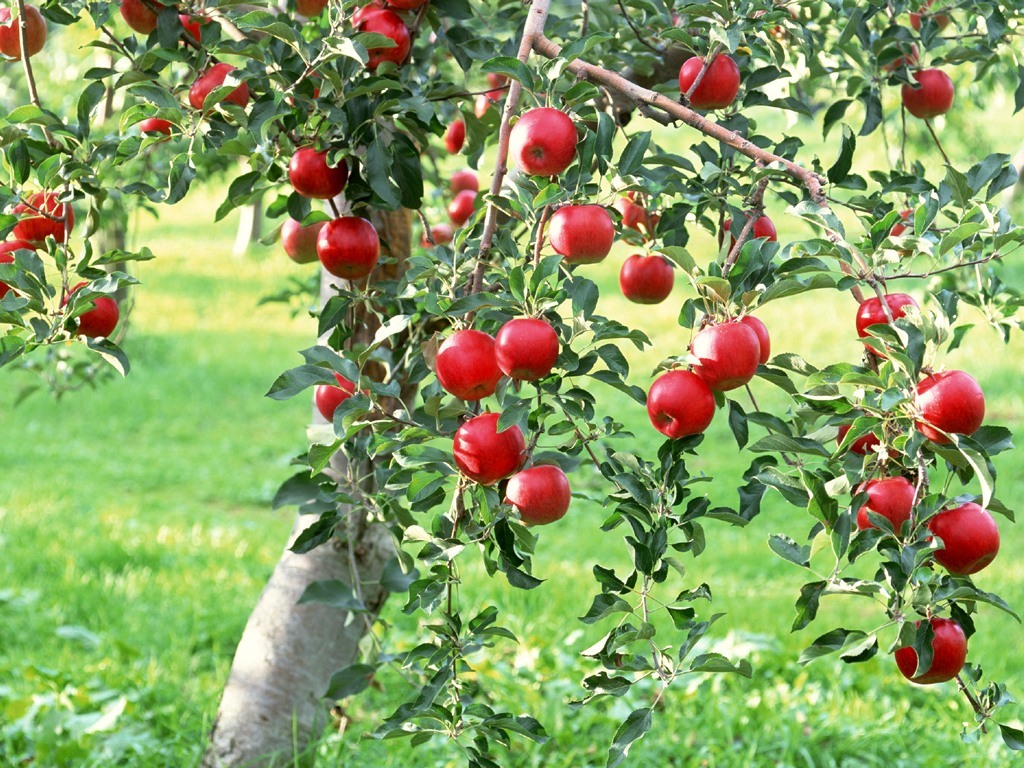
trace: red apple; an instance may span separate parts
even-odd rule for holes
[[[855,322],[858,337],[865,338],[869,336],[868,329],[874,325],[888,325],[889,321],[880,297],[874,296],[867,299],[859,305]],[[901,293],[885,294],[885,302],[894,321],[905,316],[907,311],[907,307],[918,307],[917,303],[911,296]],[[886,357],[885,353],[871,344],[864,345],[877,356]]]
[[[106,296],[100,296],[91,301],[93,308],[83,313],[76,318],[77,326],[76,335],[93,338],[100,337],[109,337],[113,332],[119,320],[119,309],[117,303],[113,298]],[[88,284],[87,282],[81,282],[72,288],[62,305],[66,305],[72,294]]]
[[[955,678],[964,666],[967,654],[967,639],[962,627],[952,619],[936,618],[929,619],[934,635],[932,642],[933,659],[928,669],[914,677],[918,664],[917,652],[910,646],[897,649],[894,654],[897,665],[901,673],[912,682],[919,684],[931,684],[944,682]]]
[[[485,94],[477,94],[474,104],[474,114],[478,119],[482,119],[492,105],[491,99]]]
[[[157,23],[157,14],[142,0],[121,0],[120,9],[121,16],[130,28],[138,33],[148,35],[156,29]]]
[[[647,401],[647,411],[652,424],[657,430],[670,438],[679,438],[702,433],[711,423],[715,410],[715,404],[713,392],[702,379],[690,371],[672,370],[656,378],[649,391]]]
[[[380,250],[379,236],[371,223],[365,219],[357,217],[340,217],[327,222],[320,231],[317,241],[317,254],[324,268],[333,275],[350,280],[360,279],[369,275],[378,262]]]
[[[463,119],[457,119],[448,125],[443,138],[446,149],[449,154],[455,154],[460,151],[464,143],[466,136],[466,125]]]
[[[474,192],[478,192],[480,187],[478,174],[474,171],[470,169],[463,169],[452,174],[450,181],[450,189],[453,195],[457,194],[462,191],[470,190]]]
[[[870,452],[877,446],[881,445],[881,441],[877,435],[870,433],[857,438],[849,447],[848,450],[859,455],[866,455]],[[838,427],[837,444],[841,444],[850,430],[852,425],[846,424]]]
[[[351,397],[355,391],[355,384],[335,371],[334,375],[339,385],[318,385],[315,389],[314,399],[316,407],[323,418],[332,423],[335,412],[340,404]]]
[[[650,232],[653,226],[649,212],[642,206],[635,202],[636,192],[630,191],[627,195],[618,197],[612,206],[621,214],[623,227],[638,230],[644,229]]]
[[[140,121],[138,125],[141,134],[162,134],[166,136],[170,136],[174,125],[168,120],[153,117]]]
[[[909,51],[890,62],[882,66],[883,71],[892,72],[904,67],[911,67],[916,65],[919,60],[919,51],[916,44],[911,44]]]
[[[905,209],[900,212],[901,218],[901,222],[894,224],[890,231],[890,237],[897,237],[901,236],[909,229],[913,226],[910,222],[910,218],[914,213],[914,209]]]
[[[455,332],[441,344],[436,357],[435,370],[439,382],[446,391],[463,400],[476,401],[494,393],[497,385],[503,374],[498,365],[495,348],[495,339],[487,333],[472,329],[463,329]]]
[[[737,320],[748,327],[754,332],[758,339],[760,352],[759,359],[759,364],[765,364],[769,360],[771,351],[771,345],[769,333],[764,323],[757,317],[750,315],[745,315]]]
[[[869,480],[858,488],[856,492],[867,491],[868,501],[857,512],[857,527],[862,530],[875,527],[868,518],[868,512],[876,513],[888,519],[892,524],[895,531],[899,533],[902,525],[910,519],[915,496],[915,487],[904,476]]]
[[[708,67],[701,81],[689,98],[690,106],[701,110],[726,108],[736,99],[740,85],[740,71],[735,61],[728,54],[718,54]],[[704,59],[698,55],[687,60],[681,67],[678,80],[681,94],[686,95],[704,67]]]
[[[209,19],[201,16],[194,16],[187,14],[179,14],[179,19],[185,32],[186,32],[197,42],[201,41],[202,27],[209,23]]]
[[[588,264],[600,262],[609,255],[614,239],[615,231],[611,216],[605,207],[598,205],[567,205],[558,209],[551,217],[549,225],[549,239],[554,250],[563,257],[566,262],[577,264]]]
[[[761,354],[760,343],[756,333],[748,326],[739,322],[726,322],[716,325],[707,326],[696,334],[691,345],[691,352],[698,361],[692,369],[712,390],[727,391],[744,385],[752,379],[758,366]]]
[[[419,8],[425,4],[428,0],[388,0],[388,5],[403,10],[414,10]]]
[[[392,11],[366,6],[352,18],[357,32],[376,33],[389,38],[396,44],[392,47],[369,48],[367,68],[375,71],[381,63],[388,61],[400,67],[408,55],[411,47],[411,35],[402,18]]]
[[[486,78],[491,89],[486,92],[486,96],[491,100],[495,102],[499,101],[504,97],[507,86],[508,80],[507,76],[491,72],[493,73],[487,73]]]
[[[918,429],[930,440],[938,444],[946,444],[952,441],[947,435],[954,433],[972,435],[982,424],[985,412],[985,401],[983,391],[975,379],[964,371],[952,370],[931,374],[918,383],[914,404],[918,414]]]
[[[764,238],[772,242],[777,242],[777,231],[771,219],[766,214],[757,218],[754,223],[748,239],[755,239]],[[731,234],[732,219],[726,219],[723,223],[723,233],[729,235],[730,241],[730,251],[735,244],[735,238]]]
[[[454,237],[454,232],[451,225],[442,222],[431,226],[430,231],[431,238],[433,239],[433,244],[428,239],[425,232],[421,240],[422,247],[426,248],[433,247],[433,245],[444,245],[451,243]]]
[[[506,322],[497,332],[495,350],[498,367],[513,379],[535,381],[548,375],[556,363],[560,348],[560,344],[557,333],[550,324],[540,318],[515,318]]]
[[[343,158],[334,167],[327,164],[327,151],[318,151],[310,147],[297,149],[290,160],[288,173],[290,182],[296,191],[304,197],[318,199],[330,199],[341,193],[346,184],[349,172],[347,164]]]
[[[619,274],[619,283],[621,291],[628,300],[641,304],[656,304],[662,302],[671,292],[674,282],[674,270],[670,262],[660,255],[651,255],[633,254],[624,261]]]
[[[41,244],[48,236],[52,236],[59,243],[65,242],[66,236],[73,229],[75,221],[74,212],[71,206],[59,202],[57,192],[36,192],[25,202],[20,203],[13,209],[13,213],[21,217],[19,221],[14,227],[11,234],[15,239],[28,241]],[[65,228],[65,213],[67,218]]]
[[[526,443],[521,429],[515,424],[500,432],[496,431],[500,413],[485,413],[468,420],[458,428],[454,438],[453,455],[456,466],[468,478],[483,485],[491,485],[519,470],[526,460]]]
[[[304,227],[299,221],[289,218],[281,227],[281,239],[282,245],[288,257],[298,264],[308,264],[318,261],[317,243],[319,234],[326,222],[319,221]]]
[[[471,190],[462,190],[455,195],[455,197],[449,205],[447,211],[451,222],[457,227],[464,225],[472,216],[475,208],[475,204],[478,192]]]
[[[192,107],[197,110],[202,110],[208,95],[214,90],[224,84],[229,74],[236,69],[233,65],[225,63],[218,63],[208,69],[196,79],[189,91],[189,101]],[[242,81],[235,89],[230,92],[223,100],[244,108],[248,105],[250,96],[248,85]]]
[[[0,8],[0,53],[12,59],[21,59],[20,19],[14,17],[10,8]],[[29,58],[42,50],[46,41],[47,33],[46,21],[36,6],[25,5],[26,37]]]
[[[529,175],[550,176],[562,173],[572,162],[576,154],[577,132],[571,118],[560,110],[548,107],[529,109],[522,115],[512,129],[510,137],[510,156],[521,170]]]
[[[942,540],[944,548],[935,552],[935,560],[951,574],[960,576],[974,574],[989,565],[995,558],[999,550],[1000,540],[998,528],[991,514],[977,503],[967,503],[959,507],[943,511],[931,518],[928,525],[930,531]]]
[[[954,84],[948,75],[941,70],[932,68],[918,71],[913,73],[913,78],[919,83],[919,87],[915,88],[909,84],[904,84],[901,91],[903,104],[913,116],[923,119],[930,119],[949,112],[954,100],[955,92]]]
[[[301,15],[307,18],[313,18],[318,16],[327,8],[329,0],[296,0],[295,4],[297,12]]]
[[[914,30],[920,30],[922,25],[922,17],[931,17],[938,27],[940,31],[946,28],[951,22],[951,18],[945,14],[932,14],[929,10],[933,3],[933,0],[929,0],[924,5],[919,8],[918,12],[910,12],[910,24]]]
[[[36,250],[36,245],[30,242],[23,240],[14,240],[0,243],[0,264],[10,264],[15,263],[14,252],[18,250]],[[11,290],[11,286],[4,282],[0,281],[0,300]]]
[[[546,525],[561,519],[567,513],[571,500],[571,489],[566,475],[559,467],[551,465],[540,465],[518,472],[511,477],[507,485],[505,502],[515,507],[519,512],[523,522],[529,525]]]

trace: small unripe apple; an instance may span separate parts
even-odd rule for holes
[[[890,521],[895,532],[899,533],[902,525],[910,519],[915,497],[915,486],[903,477],[874,478],[858,488],[858,492],[865,491],[868,496],[867,502],[859,508],[857,516],[857,527],[862,530],[875,527],[868,518],[868,513],[872,512],[881,515]]]
[[[627,299],[638,304],[656,304],[662,302],[670,294],[674,284],[674,270],[670,262],[660,255],[651,255],[633,254],[625,260],[620,270],[619,279],[620,290]]]
[[[517,508],[524,523],[528,525],[546,525],[561,519],[567,513],[571,500],[571,489],[566,475],[559,467],[551,465],[541,465],[520,471],[512,476],[507,485],[505,502]]]
[[[389,10],[366,6],[352,17],[357,32],[376,33],[389,38],[396,44],[392,47],[367,48],[368,58],[367,67],[371,70],[376,70],[382,62],[391,62],[398,66],[402,65],[409,53],[411,46],[411,36],[408,28],[400,16]]]
[[[457,195],[460,192],[468,190],[478,192],[480,187],[478,174],[474,171],[470,169],[463,169],[452,174],[450,181],[450,189],[453,195]]]
[[[736,97],[740,86],[740,71],[735,61],[728,54],[718,54],[708,67],[699,84],[690,96],[689,101],[691,107],[704,110],[725,108],[732,104]],[[704,58],[695,55],[683,63],[679,73],[679,86],[681,94],[686,95],[704,67]]]
[[[560,344],[557,333],[550,324],[540,318],[515,318],[506,322],[497,333],[495,340],[495,350],[498,367],[513,379],[535,381],[548,375],[556,363],[560,348]]]
[[[197,110],[202,110],[208,95],[214,90],[224,84],[229,74],[237,68],[232,65],[225,63],[218,63],[208,69],[196,79],[189,91],[189,101],[192,107]],[[223,100],[244,108],[248,105],[250,96],[248,85],[242,81],[235,89],[230,92]]]
[[[460,151],[464,143],[466,136],[466,125],[463,119],[457,119],[448,125],[443,138],[446,149],[449,154],[455,154]]]
[[[510,156],[521,170],[529,175],[550,176],[562,173],[572,162],[576,154],[577,132],[571,118],[559,110],[548,107],[538,107],[525,112],[511,130],[509,150]]]
[[[0,8],[0,53],[12,59],[21,59],[20,19],[14,17],[10,8]],[[45,20],[37,7],[30,5],[25,5],[26,36],[28,56],[33,56],[41,51],[44,47],[47,35],[47,29]]]
[[[281,227],[281,239],[282,245],[288,257],[298,264],[308,264],[318,261],[317,243],[319,234],[326,222],[319,221],[304,227],[299,221],[289,218]]]
[[[598,205],[567,205],[558,209],[551,217],[549,227],[549,239],[554,250],[563,257],[566,262],[577,264],[588,264],[600,262],[609,255],[614,239],[615,231],[611,216],[605,207]]]
[[[913,77],[920,85],[916,88],[909,84],[904,84],[901,91],[903,104],[913,116],[923,119],[930,119],[945,114],[952,106],[955,94],[955,87],[949,76],[941,70],[933,68],[914,72]]]
[[[876,296],[872,296],[860,304],[856,315],[855,324],[858,337],[865,338],[869,337],[868,329],[874,325],[888,325],[890,322],[880,298]],[[905,317],[908,307],[918,307],[917,302],[911,296],[901,293],[885,294],[885,305],[894,320]],[[886,357],[885,353],[872,344],[864,345],[878,357]]]
[[[698,361],[693,367],[693,371],[714,391],[727,391],[744,385],[752,379],[759,364],[761,349],[759,340],[755,332],[745,324],[733,321],[705,327],[695,335],[691,347],[691,352]]]
[[[304,197],[316,199],[329,199],[337,196],[342,192],[347,182],[349,171],[347,164],[343,158],[334,166],[328,166],[328,151],[318,151],[311,147],[297,149],[289,163],[289,180],[296,191]]]
[[[13,210],[13,214],[20,217],[11,234],[15,239],[28,241],[41,244],[48,236],[52,236],[59,243],[64,243],[67,236],[73,228],[75,221],[74,212],[71,206],[59,202],[57,193],[47,191],[34,193],[26,202],[19,203]],[[67,219],[65,228],[65,214]]]
[[[982,425],[985,412],[985,399],[981,387],[973,377],[963,371],[953,370],[931,374],[918,383],[914,404],[918,414],[917,428],[930,440],[938,444],[950,444],[949,434],[971,435]]]
[[[493,394],[503,374],[497,362],[494,338],[485,332],[473,329],[463,329],[455,332],[441,344],[436,357],[435,370],[439,382],[446,391],[463,400],[476,401]]]
[[[314,400],[318,411],[326,421],[332,422],[335,412],[341,403],[350,398],[355,393],[355,384],[335,371],[334,375],[338,385],[318,385],[315,389]]]
[[[157,25],[157,14],[142,0],[121,0],[120,9],[121,16],[130,28],[137,33],[147,35],[153,32]]]
[[[90,338],[109,337],[113,332],[119,320],[119,308],[116,301],[112,298],[107,296],[96,297],[91,301],[93,308],[79,315],[77,319],[76,335]],[[82,282],[73,287],[62,304],[66,305],[71,295],[89,283]]]
[[[453,445],[453,458],[458,469],[468,478],[482,485],[491,485],[521,469],[526,457],[526,443],[521,430],[517,425],[513,425],[500,432],[496,431],[500,413],[485,413],[468,420],[460,426],[455,435]]]
[[[910,12],[910,22],[912,29],[920,31],[922,24],[922,17],[930,17],[935,23],[940,31],[946,28],[951,22],[951,18],[946,14],[940,14],[931,13],[930,8],[933,4],[934,0],[929,0],[924,5],[919,8],[917,12]]]
[[[649,391],[647,401],[647,411],[652,424],[658,431],[670,438],[679,438],[702,433],[711,423],[715,410],[715,402],[713,392],[702,379],[690,371],[674,370],[665,373],[655,380]]]
[[[745,315],[737,320],[738,322],[748,327],[754,332],[758,339],[760,352],[759,357],[759,363],[764,364],[768,362],[771,352],[771,344],[768,330],[764,323],[757,317],[750,315]]]
[[[350,280],[354,280],[366,277],[372,272],[379,259],[380,245],[379,236],[371,223],[363,218],[347,216],[336,218],[326,223],[320,231],[317,241],[317,251],[319,259],[326,270],[335,276]]]
[[[914,677],[918,664],[918,653],[910,646],[897,649],[894,654],[897,665],[901,673],[912,682],[919,684],[932,684],[944,682],[955,678],[963,668],[967,654],[967,639],[962,627],[954,620],[936,617],[929,620],[934,634],[932,641],[933,659],[928,669]]]
[[[457,227],[464,225],[472,216],[474,212],[478,192],[466,189],[457,193],[452,201],[449,205],[447,211],[452,224]]]
[[[935,560],[953,575],[968,575],[976,573],[986,567],[995,559],[1000,547],[1000,538],[998,528],[991,514],[977,503],[966,503],[961,506],[938,513],[928,523],[929,530],[943,541],[944,548],[935,552]]]

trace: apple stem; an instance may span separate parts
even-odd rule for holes
[[[42,105],[39,97],[36,83],[28,52],[28,42],[27,38],[28,26],[24,0],[17,0],[19,35],[21,58],[26,79],[31,103],[42,110]],[[49,145],[56,149],[60,149],[47,127],[42,127],[42,131]]]
[[[980,724],[980,729],[983,734],[987,734],[986,721],[992,714],[984,708],[976,697],[971,692],[967,686],[961,674],[957,674],[956,679],[957,685],[959,689],[965,696],[978,716]]]
[[[664,56],[664,50],[646,40],[629,15],[625,6],[622,0],[617,0],[621,13],[627,24],[629,26],[637,40],[644,46],[660,56]]]
[[[336,218],[341,218],[342,214],[336,201],[334,198],[328,198],[328,203],[333,213]]]
[[[540,218],[537,224],[537,228],[535,236],[534,250],[533,255],[533,262],[535,267],[539,265],[541,257],[541,253],[544,240],[545,227],[551,212],[551,205],[546,205],[543,210]]]
[[[946,164],[951,165],[950,160],[945,151],[935,131],[931,120],[924,120],[925,124]]]

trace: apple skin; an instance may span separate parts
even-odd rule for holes
[[[335,371],[334,376],[338,383],[337,385],[318,385],[315,389],[314,400],[317,410],[326,421],[332,422],[335,412],[340,404],[350,398],[355,393],[355,384]]]
[[[881,445],[881,441],[877,435],[871,433],[862,436],[858,438],[849,446],[848,450],[859,455],[866,455],[873,450],[876,446]],[[837,444],[841,444],[852,426],[847,424],[838,427]]]
[[[491,485],[518,471],[524,464],[526,457],[526,443],[522,432],[518,425],[513,425],[499,433],[497,429],[500,413],[483,413],[461,424],[455,435],[453,445],[453,455],[456,466],[466,477],[482,485]]]
[[[613,206],[622,216],[622,226],[630,229],[651,231],[651,225],[650,216],[648,212],[645,208],[634,201],[635,192],[631,192],[624,196],[617,198]]]
[[[414,10],[419,8],[425,4],[428,0],[388,0],[388,5],[401,10]]]
[[[708,67],[706,72],[699,85],[690,96],[690,106],[697,109],[705,110],[725,108],[732,104],[738,93],[740,85],[740,70],[735,61],[726,54],[718,54]],[[704,65],[704,59],[698,55],[685,61],[679,72],[679,86],[681,94],[685,95],[696,80]]]
[[[716,408],[712,391],[700,377],[689,371],[673,370],[665,373],[655,380],[648,393],[647,408],[652,425],[660,432],[670,438],[679,438],[702,433],[711,424]]]
[[[202,27],[209,23],[209,19],[201,16],[194,16],[187,14],[179,14],[179,19],[184,30],[190,34],[195,41],[199,42],[202,38]]]
[[[474,104],[474,113],[477,118],[481,120],[484,117],[491,107],[492,103],[491,99],[485,94],[477,94]]]
[[[318,16],[327,8],[329,0],[295,0],[296,10],[299,14],[307,18],[313,18]]]
[[[520,170],[529,175],[542,176],[552,176],[562,173],[573,161],[576,154],[577,133],[572,118],[559,110],[548,107],[532,108],[524,113],[513,127],[510,136],[510,155]]]
[[[902,235],[913,226],[909,222],[910,218],[914,213],[913,209],[905,209],[900,212],[901,217],[901,221],[894,224],[890,231],[890,237],[898,237]]]
[[[620,290],[627,299],[637,304],[656,304],[665,300],[671,292],[674,284],[674,270],[670,262],[660,255],[651,255],[633,254],[625,260],[620,270],[619,279]]]
[[[206,98],[215,89],[223,85],[229,74],[236,69],[233,65],[225,63],[218,63],[208,69],[196,79],[189,91],[189,101],[192,107],[197,110],[203,110]],[[248,85],[243,81],[222,100],[244,108],[248,105],[250,96]]]
[[[855,324],[858,337],[865,338],[869,337],[868,328],[874,325],[888,325],[889,321],[880,298],[876,296],[872,296],[860,304],[856,315]],[[918,307],[918,303],[909,295],[902,293],[885,294],[885,302],[894,320],[904,317],[908,307]],[[875,346],[871,344],[864,344],[872,353],[879,357],[885,358],[886,354]]]
[[[15,262],[13,253],[18,250],[37,250],[36,244],[23,240],[13,240],[0,243],[0,264],[11,264]],[[4,282],[0,281],[0,299],[4,298],[11,289],[11,286]]]
[[[329,199],[335,197],[342,192],[348,180],[349,170],[345,160],[340,160],[336,166],[327,166],[327,151],[318,151],[310,147],[305,147],[297,150],[290,159],[288,172],[290,181],[294,189],[302,196],[315,199]]]
[[[123,19],[132,30],[140,34],[148,35],[156,29],[157,23],[157,16],[143,0],[122,0],[120,6],[120,12]]]
[[[368,57],[367,67],[371,70],[376,70],[382,62],[391,62],[400,67],[408,55],[411,47],[411,35],[402,18],[393,11],[367,6],[352,17],[357,32],[376,33],[390,38],[395,43],[395,47],[367,49]]]
[[[991,514],[977,503],[967,503],[959,507],[938,513],[928,523],[929,530],[942,539],[945,548],[935,552],[935,560],[951,574],[961,576],[973,574],[988,566],[999,552],[1000,540],[998,528]]]
[[[967,373],[956,369],[932,374],[918,383],[914,405],[919,415],[918,428],[928,439],[937,444],[947,444],[952,441],[943,433],[971,435],[982,425],[985,412],[985,400],[983,391],[977,381]]]
[[[555,211],[549,222],[549,238],[553,248],[566,262],[574,264],[588,264],[597,263],[605,259],[611,250],[615,235],[615,229],[611,216],[605,207],[598,205],[566,205]]]
[[[443,138],[446,149],[449,154],[456,154],[462,149],[466,136],[466,125],[463,119],[457,119],[448,125]]]
[[[75,221],[74,212],[70,206],[58,202],[58,194],[49,191],[32,194],[27,203],[19,203],[13,210],[14,214],[22,217],[14,227],[11,234],[14,239],[38,243],[42,243],[48,236],[52,236],[59,243],[64,243],[66,234],[73,229]],[[63,218],[67,214],[67,233]],[[50,216],[43,216],[35,211],[41,211]]]
[[[470,169],[463,169],[452,174],[450,181],[450,189],[452,194],[455,195],[463,191],[468,191],[478,192],[480,188],[478,173]]]
[[[333,275],[350,280],[360,279],[370,275],[379,260],[380,240],[375,228],[368,220],[357,217],[338,217],[326,223],[320,231],[317,240],[317,255],[324,268]]]
[[[463,329],[455,332],[441,344],[436,357],[435,370],[439,382],[446,391],[463,400],[476,401],[493,394],[503,374],[497,363],[494,338],[485,332],[473,329]]]
[[[571,500],[571,489],[567,477],[561,468],[553,465],[541,465],[520,471],[512,476],[507,485],[505,502],[515,507],[518,511],[524,523],[528,525],[546,525],[560,520],[567,513]]]
[[[770,336],[767,328],[763,322],[757,317],[750,315],[745,315],[737,320],[738,322],[750,328],[756,335],[759,343],[759,364],[765,364],[769,360],[771,353],[771,345]]]
[[[556,331],[550,324],[540,318],[515,318],[506,322],[497,333],[495,340],[495,352],[498,367],[507,375],[516,380],[535,381],[547,376],[555,366],[560,349],[560,342]]]
[[[868,518],[868,512],[873,512],[887,518],[892,524],[895,531],[899,533],[903,524],[910,519],[915,496],[915,486],[903,476],[872,479],[860,486],[856,492],[866,491],[868,495],[868,502],[859,508],[857,516],[857,527],[861,530],[875,527]]]
[[[453,200],[448,206],[447,211],[450,219],[453,225],[460,227],[466,223],[473,215],[478,192],[471,190],[462,190],[456,194]]]
[[[707,326],[695,335],[691,347],[692,354],[699,362],[693,366],[693,370],[712,390],[727,391],[744,385],[752,379],[759,364],[761,354],[760,343],[756,333],[747,325],[737,322],[728,322],[717,325]]]
[[[777,242],[777,230],[772,220],[766,215],[762,215],[755,220],[749,238],[754,239],[764,238],[771,242]],[[729,236],[730,242],[730,251],[735,244],[735,237],[732,236],[730,231],[732,223],[732,219],[726,219],[723,223],[723,236]]]
[[[93,309],[83,312],[77,319],[77,326],[76,335],[93,338],[102,337],[109,337],[113,332],[119,320],[119,308],[117,303],[112,297],[102,296],[92,300]],[[89,284],[83,281],[74,286],[63,303],[64,306],[72,294]]]
[[[290,218],[281,227],[281,240],[283,248],[290,259],[299,264],[306,264],[318,262],[317,242],[320,231],[327,222],[321,221],[303,227],[300,221]]]
[[[432,225],[430,229],[430,234],[433,240],[433,245],[428,239],[425,232],[421,240],[421,245],[425,248],[429,248],[435,245],[446,245],[452,242],[454,236],[454,232],[452,226],[446,223],[442,222],[437,224]]]
[[[164,119],[152,117],[141,121],[137,124],[141,134],[162,134],[168,136],[172,134],[173,124],[169,121]]]
[[[919,50],[916,44],[911,44],[909,51],[901,56],[882,66],[883,71],[889,72],[893,72],[903,67],[912,67],[918,64],[919,58]]]
[[[918,32],[921,29],[923,16],[931,16],[940,31],[946,28],[951,22],[951,18],[946,14],[933,14],[929,10],[933,3],[933,0],[929,0],[917,10],[919,11],[909,13],[911,27]]]
[[[913,116],[923,119],[929,119],[948,113],[954,101],[955,93],[954,84],[947,74],[941,70],[935,68],[920,70],[913,73],[913,78],[920,84],[920,88],[915,88],[908,84],[904,84],[901,91],[903,104]]]
[[[901,673],[912,682],[919,684],[934,684],[948,681],[956,677],[964,666],[967,654],[967,638],[961,626],[954,620],[936,617],[930,619],[934,635],[932,642],[933,658],[928,670],[913,678],[919,660],[916,651],[911,647],[897,649],[894,654],[897,665]]]
[[[14,18],[10,8],[0,8],[0,52],[12,59],[22,59],[20,33],[20,22]],[[29,58],[43,50],[47,36],[47,29],[45,20],[36,6],[25,5],[26,37]]]

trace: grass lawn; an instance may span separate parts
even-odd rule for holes
[[[239,634],[290,528],[290,512],[271,513],[269,500],[304,444],[309,400],[275,402],[262,397],[278,372],[300,361],[295,351],[312,343],[314,322],[278,304],[257,306],[257,298],[303,272],[271,247],[242,258],[230,256],[233,219],[215,227],[207,222],[218,199],[199,189],[161,223],[143,221],[139,237],[159,258],[142,266],[127,350],[134,366],[130,377],[54,402],[43,394],[13,405],[27,374],[4,370],[0,414],[0,765],[174,767],[196,765]],[[781,531],[801,540],[811,522],[771,493],[760,517],[743,530],[709,522],[707,553],[689,564],[683,585],[711,584],[715,610],[727,613],[712,631],[711,647],[754,663],[754,680],[725,676],[696,677],[664,697],[652,733],[631,752],[631,766],[915,766],[1012,765],[1012,757],[994,737],[964,745],[957,734],[971,710],[949,685],[921,689],[907,684],[884,652],[866,664],[847,666],[827,658],[804,668],[795,663],[800,650],[835,621],[868,629],[881,621],[870,603],[830,598],[818,622],[796,636],[789,632],[801,572],[769,553],[767,537]],[[547,582],[532,592],[515,591],[471,564],[460,599],[468,612],[495,603],[522,644],[501,643],[476,665],[502,707],[537,714],[553,738],[541,748],[517,741],[502,765],[556,768],[602,766],[614,726],[654,694],[648,690],[575,712],[565,702],[582,694],[578,654],[603,633],[576,620],[590,605],[593,563],[625,563],[626,551],[618,533],[602,534],[600,505],[578,501],[565,521],[542,532],[535,572]],[[771,330],[774,350],[797,351],[813,362],[860,358],[852,327],[853,299],[813,294],[770,305],[760,315]],[[385,675],[380,689],[349,703],[350,728],[324,740],[322,765],[443,766],[462,764],[457,748],[438,741],[413,752],[403,743],[363,741],[358,735],[392,710],[403,693],[399,677]],[[1024,419],[1019,336],[1008,350],[984,327],[946,363],[973,371],[988,394],[989,421],[1018,429]],[[645,386],[658,359],[684,351],[687,338],[674,320],[684,286],[659,308],[637,307],[618,297],[615,281],[622,251],[601,266],[587,268],[603,288],[600,311],[647,330],[655,344],[646,354],[629,353],[635,383]],[[970,657],[1019,692],[1024,686],[1019,658],[1024,629],[994,609],[982,611]],[[727,504],[747,463],[719,416],[696,463],[721,477],[707,492]],[[1024,608],[1024,567],[1013,556],[1024,547],[1024,533],[1000,519],[1004,552],[977,582]],[[604,388],[599,402],[635,432],[637,448],[651,455],[658,442],[642,408]],[[1016,453],[999,457],[1001,497],[1014,509],[1023,507],[1024,459]],[[396,600],[385,609],[394,648],[417,642],[417,618],[404,617]],[[773,403],[769,384],[755,383],[762,405]],[[777,215],[782,240],[798,227]],[[711,252],[711,239],[694,241],[694,254]],[[191,227],[203,221],[201,240]]]

